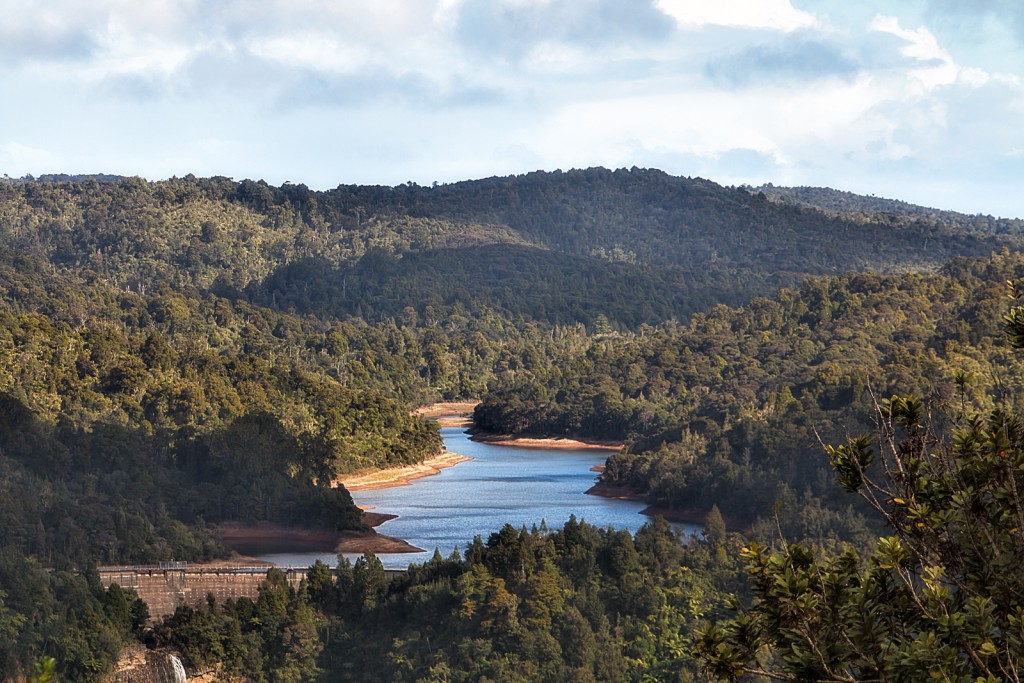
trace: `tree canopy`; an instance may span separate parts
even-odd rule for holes
[[[719,678],[735,681],[747,672],[784,680],[856,681],[913,681],[917,680],[986,681],[1020,680],[1024,657],[1024,583],[1020,570],[1024,555],[1024,426],[1016,411],[999,404],[986,413],[964,413],[955,420],[949,434],[935,434],[924,402],[911,395],[894,395],[877,406],[877,437],[860,436],[826,449],[841,487],[860,496],[883,517],[891,535],[878,539],[875,551],[862,559],[853,549],[838,555],[821,555],[798,543],[773,551],[753,544],[744,551],[754,595],[753,603],[735,618],[704,628],[697,637],[697,653],[705,669]],[[1016,349],[1024,348],[1021,337],[1024,308],[1015,305],[1005,317],[1009,339]]]

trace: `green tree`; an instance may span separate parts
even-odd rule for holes
[[[381,561],[370,551],[357,559],[353,569],[352,582],[355,602],[359,609],[369,612],[385,597],[387,589],[387,578]]]
[[[29,683],[56,683],[58,680],[56,669],[57,663],[55,659],[51,657],[45,657],[36,662],[34,675],[28,678]]]
[[[706,518],[704,528],[702,534],[712,548],[716,551],[724,543],[726,535],[726,527],[725,522],[717,505],[713,505]]]
[[[883,516],[893,534],[879,539],[874,554],[863,560],[852,551],[824,557],[797,543],[774,553],[753,544],[745,551],[754,595],[753,605],[734,619],[706,627],[697,637],[697,655],[708,674],[733,681],[750,672],[782,680],[979,681],[1020,680],[1024,667],[1024,519],[1024,422],[999,405],[985,416],[969,416],[945,438],[930,431],[923,402],[914,397],[897,395],[879,405],[877,451],[868,437],[857,437],[827,451],[842,488],[860,495]],[[1024,308],[1015,305],[1005,319],[1011,345],[1024,349]]]

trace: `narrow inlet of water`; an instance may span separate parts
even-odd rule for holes
[[[597,474],[592,468],[605,462],[608,452],[593,449],[570,450],[505,446],[471,441],[463,428],[442,428],[441,433],[448,451],[474,458],[434,475],[415,480],[407,486],[352,492],[354,501],[377,512],[399,515],[377,527],[378,533],[402,539],[425,551],[420,553],[379,554],[386,568],[403,568],[412,562],[421,563],[430,559],[436,547],[446,558],[457,546],[461,551],[478,534],[485,540],[507,523],[517,528],[540,526],[543,520],[550,529],[559,529],[572,515],[593,525],[635,531],[650,520],[639,512],[646,506],[642,502],[611,499],[584,494],[596,481]],[[338,558],[332,554],[266,554],[258,558],[282,565],[307,566],[319,559],[333,566]],[[674,524],[677,531],[686,534],[699,533],[699,525]]]

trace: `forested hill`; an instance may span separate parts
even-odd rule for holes
[[[609,461],[606,478],[672,508],[721,506],[734,516],[752,518],[778,499],[781,525],[798,538],[865,540],[867,520],[828,491],[828,470],[805,458],[812,432],[828,419],[839,431],[865,413],[864,378],[984,404],[983,384],[1006,351],[992,340],[1007,278],[1024,277],[1018,232],[970,229],[949,221],[840,214],[655,171],[593,169],[471,181],[436,187],[342,187],[326,192],[223,178],[166,180],[65,177],[0,182],[0,670],[20,679],[52,655],[63,680],[100,680],[145,622],[121,589],[105,591],[93,574],[61,571],[97,563],[208,559],[225,553],[213,527],[228,521],[359,529],[362,517],[343,488],[329,486],[342,473],[419,462],[443,448],[438,429],[410,413],[409,404],[488,395],[480,414],[490,425],[632,437],[631,448]],[[386,589],[370,560],[295,599],[270,585],[259,601],[181,613],[161,627],[161,638],[202,662],[207,655],[260,680],[363,680],[386,663],[389,680],[525,680],[663,680],[686,667],[685,634],[712,609],[725,604],[740,542],[728,542],[720,513],[706,544],[694,540],[684,556],[665,528],[638,533],[635,540],[570,523],[562,534],[504,530],[466,552]],[[1024,396],[1021,365],[1005,362],[1004,393]],[[974,368],[979,384],[950,385],[947,369]],[[981,256],[924,276],[955,256]],[[864,270],[900,273],[841,275]]]
[[[94,273],[121,288],[142,292],[161,286],[190,287],[277,308],[334,317],[353,316],[373,320],[396,316],[410,305],[422,316],[427,307],[454,307],[473,314],[489,308],[504,314],[555,323],[595,323],[600,316],[626,327],[678,317],[721,303],[739,304],[812,275],[856,271],[900,271],[935,267],[957,255],[985,255],[1021,241],[1017,231],[1001,235],[929,218],[894,222],[885,216],[847,217],[799,204],[770,201],[762,194],[649,170],[592,169],[479,180],[425,188],[411,183],[396,187],[344,186],[321,193],[290,183],[276,189],[260,181],[189,177],[158,182],[129,178],[114,182],[9,182],[0,184],[0,241],[9,247],[41,257],[62,270]]]
[[[1017,415],[1024,398],[1024,366],[1004,340],[1001,329],[1006,308],[1006,281],[1024,278],[1024,257],[1006,253],[979,260],[956,260],[934,275],[855,275],[809,280],[798,290],[782,290],[774,299],[755,299],[743,308],[720,307],[694,316],[687,325],[668,324],[641,334],[600,335],[570,363],[564,363],[491,393],[476,410],[476,425],[484,431],[517,434],[550,434],[630,440],[626,450],[610,459],[602,479],[608,484],[628,487],[664,508],[705,512],[714,504],[736,520],[776,516],[792,538],[849,538],[863,532],[862,519],[845,511],[851,501],[832,485],[821,441],[835,444],[851,434],[872,433],[874,406],[898,391],[929,398],[936,425],[991,407],[995,399]]]
[[[904,201],[873,196],[858,195],[854,193],[821,187],[781,187],[768,184],[751,190],[764,193],[771,200],[787,204],[797,204],[856,221],[886,222],[893,224],[920,222],[937,226],[949,231],[963,234],[1019,236],[1024,233],[1024,221],[1019,218],[998,218],[988,215],[970,215],[912,204]]]
[[[958,232],[925,221],[894,232],[885,222],[847,221],[798,203],[766,202],[766,195],[743,188],[728,188],[700,178],[674,177],[658,170],[598,168],[566,172],[542,173],[465,182],[434,188],[407,188],[407,212],[508,225],[532,242],[565,252],[647,264],[698,267],[721,262],[755,266],[767,258],[775,270],[823,273],[864,269],[887,269],[944,262],[953,253],[972,246],[958,242],[925,246],[923,240],[929,237],[956,237]]]

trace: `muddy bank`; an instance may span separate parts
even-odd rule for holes
[[[370,512],[369,509],[360,507],[363,511],[363,522],[370,527],[376,527],[385,522],[392,519],[396,519],[397,515],[385,513]]]
[[[414,480],[439,473],[441,470],[472,459],[456,453],[447,452],[414,465],[343,476],[332,482],[333,486],[343,485],[348,491],[371,490],[408,485]]]
[[[671,522],[690,524],[703,526],[707,516],[707,512],[694,509],[677,509],[648,505],[639,513],[651,517],[660,516]]]
[[[442,427],[463,427],[468,428],[472,426],[473,422],[472,418],[475,407],[479,404],[479,401],[462,401],[458,402],[440,402],[415,409],[413,414],[435,421]]]
[[[251,556],[281,553],[362,553],[366,552],[383,553],[398,553],[421,552],[422,550],[402,540],[382,535],[372,529],[336,531],[312,529],[268,524],[248,525],[225,523],[216,528],[222,541],[240,555],[228,562],[250,561]],[[364,519],[369,526],[376,526],[395,516],[364,511]]]
[[[476,400],[470,401],[446,402],[440,402],[418,408],[413,411],[413,414],[428,418],[443,416],[471,415],[480,401]]]
[[[648,505],[639,513],[651,517],[660,516],[671,522],[698,525],[703,526],[709,511],[705,510],[693,509],[670,508],[653,505]],[[607,498],[647,502],[647,496],[628,486],[611,484],[600,481],[584,493]],[[727,526],[732,529],[746,528],[742,525],[736,525],[736,521],[726,521]]]
[[[224,542],[235,551],[245,555],[251,555],[281,552],[330,552],[341,539],[341,532],[267,524],[245,525],[234,523],[226,523],[217,527],[217,533]]]
[[[412,553],[423,552],[423,549],[414,546],[404,540],[379,534],[374,531],[370,530],[365,532],[347,532],[333,550],[338,553],[359,554],[367,552],[372,552],[376,554],[391,553]]]
[[[598,481],[584,493],[588,495],[593,495],[611,499],[630,500],[647,502],[646,495],[638,492],[630,486],[612,484],[602,481]]]
[[[587,449],[617,451],[624,445],[621,441],[578,438],[574,439],[559,437],[550,437],[542,435],[506,435],[477,432],[471,436],[471,440],[483,443],[534,448],[567,449]],[[474,410],[481,401],[465,401],[461,402],[441,402],[418,408],[412,413],[436,421],[442,427],[464,427],[472,430],[474,424],[472,419]]]
[[[483,433],[475,433],[470,438],[474,441],[489,444],[518,447],[570,450],[591,450],[618,451],[623,447],[623,442],[605,440],[573,439],[558,437],[525,436],[502,435]]]

